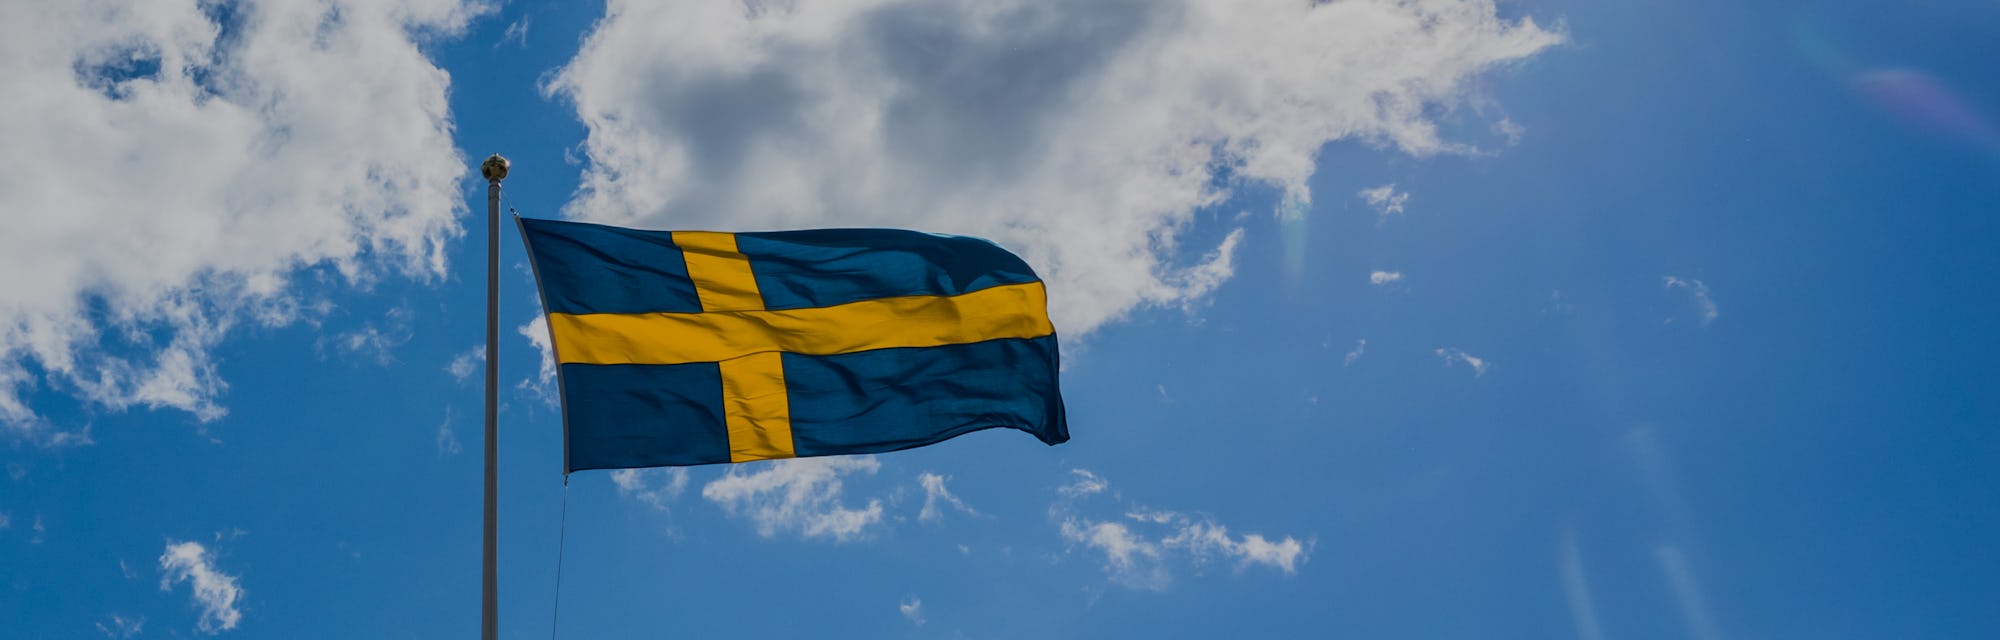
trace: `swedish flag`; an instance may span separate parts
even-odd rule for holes
[[[1021,259],[984,240],[899,230],[845,229],[750,233],[636,230],[592,224],[518,218],[540,289],[559,372],[564,419],[566,471],[739,462],[762,459],[885,452],[933,444],[972,431],[1001,426],[1026,431],[1051,446],[1069,440],[1058,384],[1058,350],[1042,283]]]

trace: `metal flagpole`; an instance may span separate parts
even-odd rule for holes
[[[510,163],[498,154],[493,154],[481,164],[481,175],[488,180],[487,288],[486,305],[484,529],[483,550],[482,640],[497,640],[497,582],[496,578],[497,460],[497,349],[498,323],[497,319],[499,228],[499,201],[502,181],[508,174]]]

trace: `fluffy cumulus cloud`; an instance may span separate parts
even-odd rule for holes
[[[50,389],[73,394],[106,409],[174,408],[210,421],[226,413],[211,347],[238,324],[282,324],[309,312],[290,286],[304,269],[324,266],[349,282],[365,283],[388,272],[431,278],[444,271],[443,243],[456,233],[462,159],[451,143],[446,74],[422,54],[416,41],[431,34],[454,34],[477,11],[464,0],[150,1],[0,2],[0,155],[0,209],[9,212],[8,231],[0,236],[0,273],[20,274],[0,290],[0,424],[17,436],[50,442],[53,430],[22,397],[30,389]]]
[[[1198,568],[1220,561],[1239,569],[1262,565],[1292,576],[1307,560],[1314,542],[1287,536],[1274,540],[1256,532],[1234,537],[1226,526],[1209,517],[1135,506],[1119,514],[1094,517],[1085,513],[1092,505],[1083,504],[1083,499],[1107,492],[1109,483],[1087,470],[1076,469],[1071,484],[1058,488],[1058,499],[1049,511],[1065,541],[1101,556],[1106,573],[1113,583],[1136,589],[1163,590],[1172,584],[1174,564],[1190,564]]]
[[[840,543],[865,538],[883,523],[884,507],[880,499],[870,499],[860,509],[846,506],[843,495],[843,477],[857,473],[874,475],[881,465],[874,456],[787,459],[764,463],[758,471],[746,473],[734,467],[726,475],[703,486],[702,497],[724,508],[731,516],[748,518],[761,536],[768,538],[784,533],[795,534],[802,538],[827,538]]]
[[[237,577],[216,569],[214,554],[198,542],[169,543],[158,562],[162,573],[161,590],[169,590],[183,582],[191,585],[194,603],[201,611],[196,627],[202,632],[212,634],[236,628],[243,617],[237,606],[245,591],[237,584]]]
[[[758,229],[828,225],[905,227],[986,236],[1023,254],[1051,284],[1052,313],[1060,330],[1082,334],[1137,307],[1186,305],[1229,278],[1242,230],[1215,229],[1212,245],[1183,247],[1197,212],[1246,187],[1283,192],[1286,211],[1305,211],[1317,151],[1331,140],[1356,139],[1418,155],[1472,151],[1440,134],[1436,118],[1465,102],[1480,73],[1528,58],[1561,38],[1526,18],[1501,17],[1494,0],[1114,0],[1099,2],[1031,2],[1024,0],[872,0],[688,2],[613,1],[577,56],[550,79],[547,91],[571,102],[588,130],[583,184],[565,212],[572,217],[653,227]]]
[[[532,378],[523,378],[516,387],[554,407],[558,402],[557,374],[558,368],[554,356],[551,337],[547,327],[546,317],[539,315],[517,328],[517,332],[526,339],[536,351],[538,360],[537,375]]]

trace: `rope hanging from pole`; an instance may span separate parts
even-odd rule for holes
[[[567,505],[569,489],[569,474],[565,473],[563,477],[563,495],[559,531],[558,554],[555,576],[555,582],[554,603],[552,609],[551,640],[555,640],[558,635],[562,576],[564,564],[564,552],[566,548],[566,535]]]

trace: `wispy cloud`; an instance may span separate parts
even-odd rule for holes
[[[926,622],[922,607],[922,601],[916,595],[911,595],[898,606],[900,613],[914,625],[921,626]]]
[[[1719,306],[1712,300],[1709,289],[1700,279],[1684,279],[1673,276],[1662,276],[1663,288],[1670,290],[1679,289],[1688,291],[1696,304],[1700,314],[1700,326],[1706,326],[1719,317]]]
[[[342,353],[369,359],[385,367],[396,362],[395,350],[408,342],[414,334],[411,324],[412,311],[406,306],[398,306],[387,311],[379,324],[372,320],[365,322],[361,328],[320,339],[319,346],[323,349],[329,344]]]
[[[1371,272],[1369,279],[1371,284],[1380,286],[1400,281],[1404,276],[1401,272],[1377,270]]]
[[[445,369],[457,382],[462,383],[468,380],[470,376],[482,371],[481,366],[485,361],[485,344],[476,345],[457,355],[449,362]]]
[[[1391,183],[1360,191],[1356,194],[1369,205],[1378,212],[1378,226],[1385,224],[1391,216],[1402,215],[1405,211],[1405,206],[1410,194],[1396,191],[1395,184]]]
[[[1366,339],[1357,339],[1354,347],[1343,356],[1343,366],[1350,366],[1356,361],[1364,355],[1367,342]]]
[[[925,499],[919,515],[919,521],[930,522],[941,520],[943,515],[942,507],[947,507],[972,516],[982,515],[950,492],[945,484],[951,477],[923,471],[919,476],[918,480],[925,493]]]
[[[1433,352],[1443,361],[1446,366],[1452,366],[1456,364],[1462,364],[1472,367],[1476,377],[1480,377],[1491,367],[1491,363],[1484,359],[1480,358],[1454,347],[1455,348],[1438,348]]]
[[[1710,612],[1708,604],[1685,556],[1677,546],[1661,545],[1655,548],[1655,555],[1664,575],[1690,635],[1697,640],[1720,640],[1721,635]]]
[[[621,496],[641,502],[661,511],[668,511],[670,504],[682,495],[690,482],[690,472],[683,467],[644,469],[622,469],[611,472],[611,479]]]
[[[127,617],[121,614],[114,613],[109,616],[109,619],[96,623],[96,628],[107,637],[117,639],[130,638],[142,633],[145,617]]]
[[[511,23],[506,27],[500,40],[494,44],[495,48],[511,43],[515,44],[521,48],[527,48],[527,37],[531,22],[528,16],[523,17]]]
[[[732,516],[746,517],[753,523],[759,535],[768,538],[790,532],[802,538],[828,538],[840,543],[866,538],[883,520],[884,507],[880,499],[871,499],[861,508],[850,508],[843,503],[843,476],[858,473],[874,475],[881,466],[874,456],[787,459],[764,463],[759,471],[745,473],[743,464],[732,468],[728,474],[709,483],[701,489],[704,498],[721,506]]]
[[[1243,565],[1259,564],[1282,570],[1286,574],[1294,574],[1306,558],[1306,545],[1289,536],[1273,541],[1254,533],[1232,538],[1228,532],[1228,528],[1205,517],[1197,518],[1170,511],[1147,511],[1143,509],[1127,513],[1129,519],[1168,525],[1175,533],[1160,542],[1167,549],[1184,549],[1199,560],[1220,557],[1236,560]]]
[[[1107,575],[1115,583],[1136,589],[1163,590],[1171,584],[1172,578],[1162,558],[1162,549],[1158,543],[1136,534],[1124,523],[1113,521],[1096,521],[1079,518],[1065,518],[1058,524],[1063,538],[1073,544],[1079,544],[1102,554]]]
[[[1603,635],[1582,558],[1573,529],[1564,528],[1557,563],[1565,594],[1580,640],[1603,640]]]
[[[1089,470],[1074,467],[1071,471],[1073,478],[1071,482],[1058,488],[1058,495],[1067,498],[1075,498],[1097,494],[1106,491],[1109,487],[1108,483]]]
[[[1561,290],[1552,290],[1549,299],[1548,306],[1543,309],[1543,313],[1561,315],[1575,312],[1575,305]]]
[[[1298,2],[1287,0],[1163,0],[1152,2],[989,2],[982,0],[886,0],[761,3],[755,12],[733,3],[628,3],[598,23],[574,58],[555,75],[546,90],[574,107],[587,132],[583,180],[565,214],[604,222],[646,225],[672,225],[771,228],[819,225],[908,226],[988,237],[1023,254],[1049,282],[1051,314],[1067,335],[1082,335],[1141,306],[1188,306],[1227,279],[1240,226],[1223,222],[1215,249],[1184,246],[1199,212],[1244,187],[1279,190],[1286,215],[1304,210],[1318,150],[1335,140],[1367,138],[1416,156],[1477,151],[1442,136],[1435,116],[1478,96],[1482,73],[1531,57],[1563,38],[1527,19],[1503,18],[1493,2]]]
[[[436,435],[436,446],[440,456],[449,456],[458,454],[462,451],[462,447],[455,434],[453,422],[454,418],[454,409],[447,405],[445,415],[438,427]]]
[[[171,590],[176,584],[187,583],[191,584],[193,601],[201,611],[196,627],[202,632],[212,634],[236,628],[243,617],[237,606],[244,593],[236,577],[216,569],[214,555],[199,542],[170,542],[158,561],[163,575],[160,586],[163,591]]]
[[[1313,542],[1288,536],[1275,540],[1256,533],[1232,537],[1228,528],[1209,517],[1143,507],[1128,508],[1121,518],[1098,518],[1083,514],[1082,499],[1107,492],[1109,484],[1085,469],[1072,469],[1073,482],[1057,489],[1059,499],[1050,507],[1050,515],[1057,522],[1059,533],[1069,543],[1095,552],[1102,557],[1107,576],[1113,583],[1136,589],[1164,590],[1173,582],[1171,563],[1186,562],[1198,567],[1220,559],[1240,569],[1257,565],[1277,569],[1290,576],[1307,561]]]

